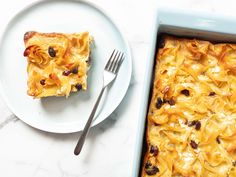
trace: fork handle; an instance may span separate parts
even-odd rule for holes
[[[106,87],[103,87],[102,90],[101,90],[96,102],[90,115],[80,137],[76,146],[74,150],[74,154],[77,155],[79,155],[81,151],[87,135],[91,125],[93,119],[96,112],[98,106],[102,97],[104,91]]]

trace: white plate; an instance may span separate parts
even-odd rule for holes
[[[102,73],[104,66],[114,48],[125,52],[126,57],[122,65],[115,81],[107,91],[103,101],[102,109],[98,110],[99,114],[93,122],[93,126],[101,122],[113,112],[122,100],[128,88],[131,76],[132,68],[132,64],[130,50],[127,42],[121,32],[111,19],[98,7],[88,2],[69,0],[65,1],[57,0],[51,0],[47,1],[40,1],[24,9],[13,18],[8,25],[2,37],[0,49],[0,81],[2,95],[7,104],[14,114],[26,123],[34,127],[45,131],[59,133],[69,133],[82,130],[88,118],[93,106],[102,86]],[[26,68],[27,64],[26,60],[23,56],[24,47],[23,36],[26,31],[53,32],[71,33],[85,31],[89,31],[95,40],[95,45],[92,51],[92,58],[93,58],[91,70],[89,71],[88,90],[76,94],[72,94],[69,98],[61,97],[52,97],[41,99],[34,99],[26,94],[27,88],[27,75]]]

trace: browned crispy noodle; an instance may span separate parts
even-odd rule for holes
[[[88,32],[77,33],[71,34],[53,33],[49,33],[27,32],[24,37],[25,47],[24,56],[27,57],[28,64],[27,68],[28,76],[28,95],[38,98],[50,96],[68,96],[71,92],[75,92],[81,89],[86,90],[87,88],[87,72],[89,68],[89,64],[90,46],[92,39]]]
[[[169,36],[164,36],[164,47],[159,49],[156,61],[155,77],[151,100],[147,119],[148,121],[146,139],[148,147],[144,159],[142,167],[142,177],[224,177],[236,177],[236,75],[236,44],[213,44],[207,41],[178,38]]]

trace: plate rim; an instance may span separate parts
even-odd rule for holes
[[[91,128],[101,123],[109,117],[116,109],[121,103],[127,93],[129,88],[133,70],[133,65],[132,54],[131,49],[129,43],[120,26],[118,26],[116,22],[113,19],[111,15],[98,5],[92,2],[84,0],[66,0],[68,1],[60,0],[37,0],[34,2],[30,3],[13,14],[4,27],[3,31],[0,35],[0,48],[2,48],[2,46],[4,38],[4,34],[6,34],[8,29],[17,17],[17,16],[22,15],[22,13],[44,3],[62,2],[67,3],[73,2],[76,3],[82,3],[89,6],[94,9],[98,11],[114,26],[119,33],[123,42],[124,42],[126,51],[127,51],[126,56],[127,59],[130,60],[130,64],[128,66],[130,72],[127,78],[126,79],[128,84],[127,85],[124,92],[121,95],[117,100],[114,109],[109,109],[104,113],[103,114],[104,116],[100,119],[95,118],[91,126]],[[73,133],[83,131],[73,127],[65,128],[60,127],[62,126],[51,128],[47,126],[42,127],[34,124],[26,119],[22,118],[23,116],[17,113],[18,114],[14,113],[17,112],[14,107],[10,104],[8,99],[4,92],[2,80],[0,80],[0,94],[4,102],[12,113],[13,114],[23,122],[29,126],[36,129],[47,132],[52,133],[65,134],[69,133]]]

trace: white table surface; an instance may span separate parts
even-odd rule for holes
[[[103,122],[97,126],[91,129],[81,155],[78,157],[73,155],[73,150],[80,133],[66,134],[55,134],[43,132],[35,129],[27,125],[14,116],[0,97],[0,177],[129,177],[131,176],[135,144],[135,135],[137,131],[138,111],[141,91],[144,75],[145,61],[147,60],[148,50],[151,45],[149,35],[151,30],[154,8],[156,6],[179,8],[185,9],[186,8],[236,16],[235,6],[236,2],[224,0],[224,1],[207,0],[201,1],[197,0],[175,1],[166,0],[162,2],[151,0],[121,0],[117,1],[105,0],[96,0],[92,1],[107,11],[122,28],[130,44],[133,55],[133,74],[131,84],[127,93],[123,101],[113,114]],[[16,0],[2,1],[0,8],[0,34],[2,34],[4,28],[13,15],[18,11],[35,0],[22,1]]]

